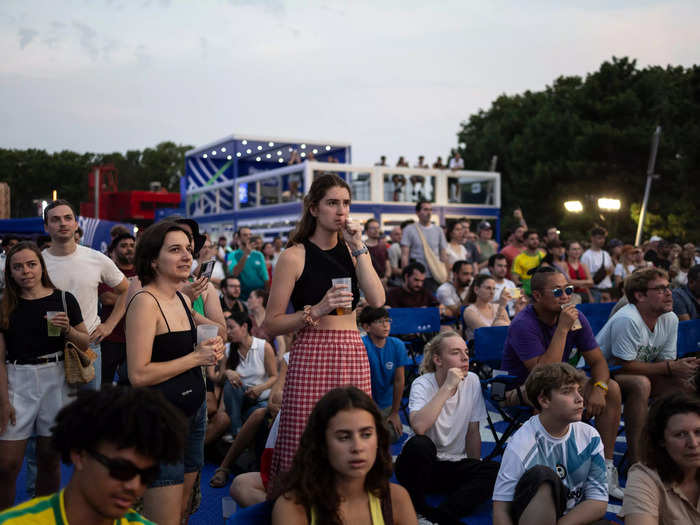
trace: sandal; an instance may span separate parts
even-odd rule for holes
[[[209,485],[213,488],[220,488],[225,486],[228,480],[228,477],[231,472],[230,469],[222,467],[218,467],[209,482]]]

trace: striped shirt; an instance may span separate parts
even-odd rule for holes
[[[69,525],[65,509],[64,498],[64,490],[48,496],[38,497],[6,510],[0,513],[0,525]],[[122,518],[114,520],[114,525],[156,525],[130,509]]]

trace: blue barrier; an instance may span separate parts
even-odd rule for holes
[[[440,328],[440,316],[438,307],[423,307],[421,308],[392,308],[388,309],[392,322],[390,335],[397,335],[423,333],[439,332]]]

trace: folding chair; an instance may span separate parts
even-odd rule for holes
[[[493,375],[495,370],[500,368],[508,327],[483,327],[475,330],[473,343],[472,354],[473,363],[481,382],[483,394],[486,399],[498,412],[507,426],[504,432],[499,437],[489,411],[487,409],[487,418],[495,443],[494,449],[485,459],[492,459],[503,454],[508,439],[532,414],[532,407],[524,404],[515,406],[500,406],[505,399],[505,392],[514,388],[517,377],[504,374]]]
[[[606,303],[583,303],[576,306],[579,311],[584,314],[590,325],[594,334],[598,333],[606,323],[613,308],[616,303],[612,302]]]
[[[271,523],[272,510],[274,502],[267,501],[249,507],[240,509],[230,516],[226,522],[226,525],[267,525]]]

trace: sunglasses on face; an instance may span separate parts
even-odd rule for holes
[[[152,466],[145,469],[140,469],[129,461],[121,458],[116,459],[107,457],[94,451],[87,452],[96,460],[107,468],[110,476],[115,479],[121,481],[128,481],[133,479],[136,475],[140,476],[141,482],[145,485],[150,485],[156,480],[159,474],[160,468],[158,464]]]
[[[571,285],[564,287],[563,289],[559,287],[552,289],[552,293],[555,298],[557,298],[561,297],[565,292],[568,297],[574,293],[574,287]]]

